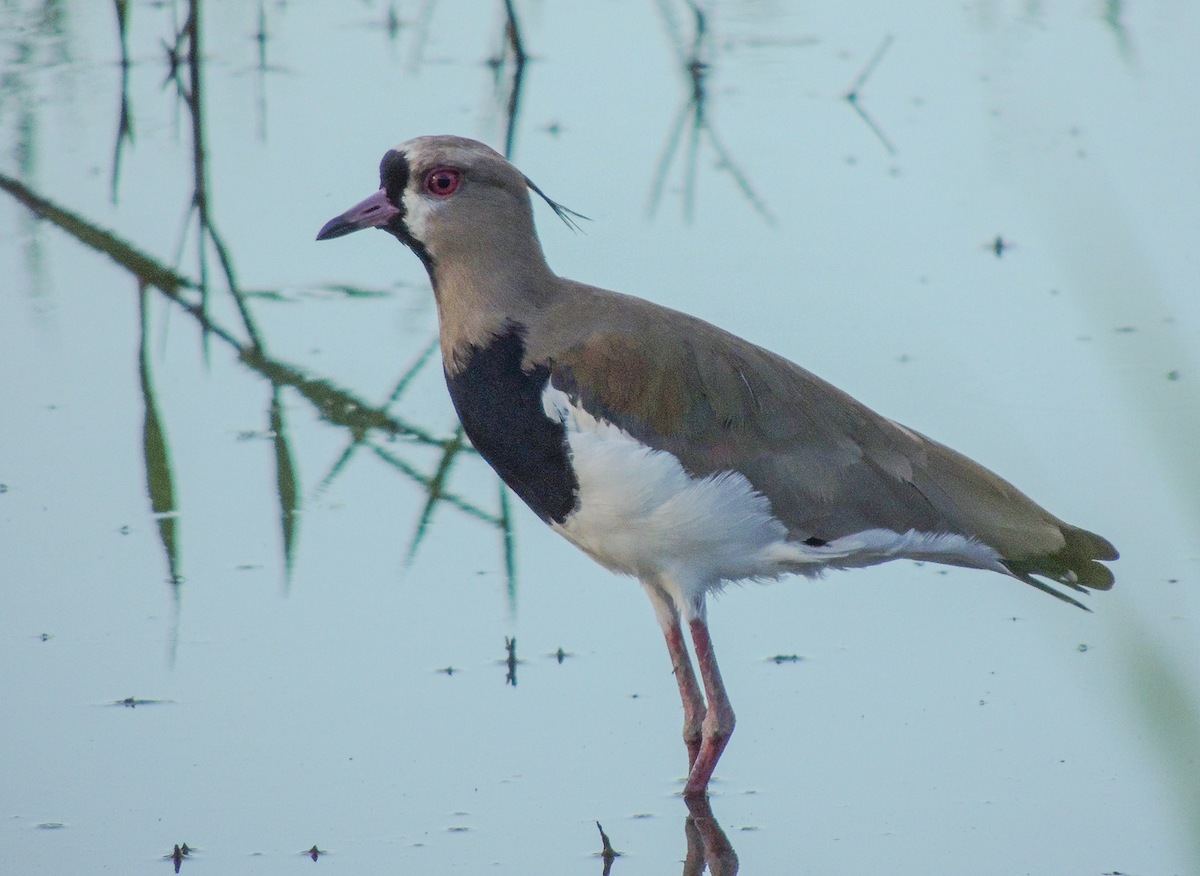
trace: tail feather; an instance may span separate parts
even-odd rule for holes
[[[1032,576],[1037,575],[1083,593],[1093,590],[1110,590],[1115,580],[1111,571],[1099,561],[1117,560],[1119,555],[1114,546],[1101,536],[1063,523],[1061,529],[1066,543],[1056,553],[1033,557],[1006,558],[1001,561],[1013,576],[1039,589],[1085,610],[1089,610],[1083,604]]]

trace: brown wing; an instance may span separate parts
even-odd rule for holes
[[[552,382],[595,416],[610,420],[647,445],[674,454],[693,477],[736,469],[767,497],[793,539],[828,541],[869,528],[958,534],[975,538],[996,550],[1016,576],[1042,587],[1028,575],[1041,574],[1072,586],[1110,587],[1113,576],[1095,559],[1115,559],[1118,553],[1105,539],[1069,525],[1045,511],[1009,483],[959,453],[888,420],[796,364],[693,317],[637,299],[576,285],[568,307],[549,311],[538,333],[543,345],[527,354],[550,365]]]

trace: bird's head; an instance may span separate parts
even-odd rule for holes
[[[422,259],[436,287],[441,266],[471,266],[486,270],[498,261],[509,265],[534,263],[545,266],[534,228],[529,190],[537,188],[499,153],[480,142],[456,136],[427,136],[411,139],[386,152],[380,164],[380,188],[368,198],[325,224],[316,237],[319,241],[336,238],[364,228],[383,228],[409,247]]]

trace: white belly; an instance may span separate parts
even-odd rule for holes
[[[609,569],[634,576],[665,573],[704,580],[709,588],[723,581],[779,576],[795,565],[823,564],[830,552],[786,542],[786,527],[772,515],[769,502],[738,472],[725,472],[701,479],[690,477],[673,454],[649,448],[613,424],[599,420],[572,403],[565,393],[548,386],[542,397],[547,414],[566,426],[572,466],[579,483],[579,506],[556,530]]]
[[[662,583],[702,613],[704,594],[728,582],[749,579],[773,579],[790,572],[818,576],[825,568],[869,565],[902,556],[945,561],[985,568],[997,568],[999,555],[985,545],[958,535],[872,529],[841,538],[819,547],[787,540],[787,527],[772,515],[769,501],[740,473],[730,470],[702,478],[691,477],[672,453],[650,449],[614,424],[598,419],[572,403],[568,395],[548,385],[542,396],[545,414],[565,426],[571,461],[579,485],[578,508],[553,528],[608,569]]]

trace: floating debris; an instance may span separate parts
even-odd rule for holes
[[[163,856],[164,859],[173,861],[174,865],[174,872],[179,874],[182,861],[184,858],[189,856],[193,850],[185,843],[175,845],[172,852],[167,855]]]
[[[130,708],[134,708],[140,706],[174,703],[170,700],[150,699],[142,699],[131,696],[124,699],[111,702],[106,705]]]
[[[604,874],[608,874],[615,858],[621,856],[621,853],[616,852],[611,844],[609,838],[604,831],[600,823],[597,820],[596,824],[600,834],[602,842],[602,849],[598,856],[601,857],[604,863]]]
[[[510,638],[505,636],[505,645],[507,652],[507,659],[504,661],[507,666],[507,671],[505,681],[515,687],[517,683],[516,671],[518,660],[516,653],[516,641],[515,637]]]

